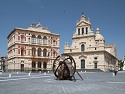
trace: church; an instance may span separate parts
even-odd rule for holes
[[[103,36],[101,35],[100,30],[99,28],[96,29],[96,33],[94,33],[93,29],[91,27],[91,22],[89,18],[88,19],[83,15],[82,15],[80,20],[76,22],[76,32],[73,34],[72,39],[72,43],[70,46],[67,41],[64,46],[64,53],[70,54],[75,60],[77,67],[76,65],[76,69],[85,70],[83,71],[91,70],[95,70],[108,71],[112,70],[117,67],[118,61],[117,57],[116,56],[116,45],[114,44],[105,44],[105,40]]]

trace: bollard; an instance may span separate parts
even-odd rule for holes
[[[11,74],[9,74],[9,77],[11,77]]]
[[[48,72],[49,74],[49,71]]]
[[[18,72],[17,73],[18,75]]]
[[[1,72],[0,72],[1,75],[3,73]]]
[[[38,72],[41,73],[41,71]]]
[[[113,71],[113,76],[115,76],[115,73]]]
[[[44,75],[46,75],[46,72],[44,72]]]
[[[30,76],[30,73],[28,73],[28,76]]]

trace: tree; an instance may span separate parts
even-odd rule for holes
[[[125,61],[119,60],[118,63],[120,70],[123,70],[124,62]]]

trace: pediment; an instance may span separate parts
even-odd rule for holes
[[[82,59],[80,58],[85,59],[88,57],[83,54],[81,54],[80,56],[79,54],[79,59]]]
[[[77,26],[80,26],[78,27],[83,26],[87,26],[88,24],[88,23],[83,21],[78,23],[77,22]]]

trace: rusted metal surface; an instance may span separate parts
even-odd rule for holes
[[[66,79],[71,80],[72,80],[72,78],[74,75],[76,71],[76,65],[75,61],[71,55],[67,54],[62,54],[60,55],[54,60],[53,65],[53,69],[54,75],[58,78],[56,79],[63,80],[68,80]]]

